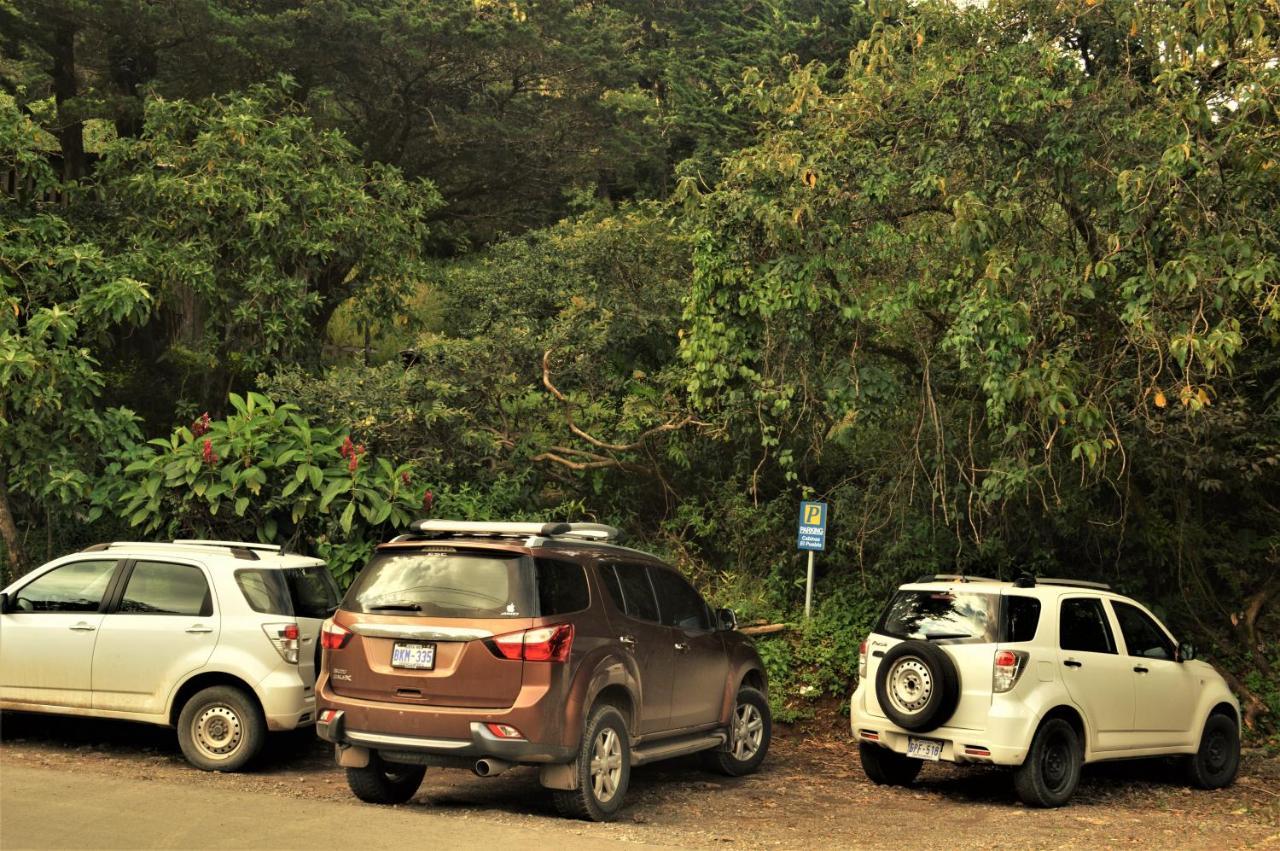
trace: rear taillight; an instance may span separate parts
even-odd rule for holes
[[[867,660],[868,642],[864,640],[860,643],[859,655],[858,674],[860,681],[866,677],[867,669]]]
[[[352,635],[351,631],[331,621],[326,621],[322,627],[321,634],[321,644],[324,650],[340,650],[346,646]]]
[[[263,624],[262,628],[277,651],[286,662],[293,664],[297,664],[299,657],[299,641],[300,633],[297,623],[276,623],[274,624]]]
[[[491,650],[500,657],[512,660],[566,662],[570,654],[574,632],[573,624],[560,624],[554,626],[538,628],[496,636],[487,642]]]
[[[1006,692],[1012,689],[1018,680],[1028,656],[1024,651],[999,650],[995,653],[993,667],[993,692],[998,693]]]

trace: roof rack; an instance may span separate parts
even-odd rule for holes
[[[193,539],[176,539],[172,542],[154,541],[118,541],[94,544],[84,548],[81,552],[99,552],[117,548],[135,548],[139,547],[160,548],[175,546],[193,548],[215,548],[228,550],[235,558],[253,561],[260,560],[259,552],[270,554],[283,554],[283,548],[277,545],[232,541]]]
[[[971,582],[998,582],[999,580],[988,577],[964,575],[962,574],[926,574],[916,578],[915,583],[922,583],[942,581]]]
[[[1046,577],[1033,577],[1034,584],[1085,588],[1095,590],[1108,591],[1112,590],[1110,585],[1105,583],[1084,580],[1066,579]]]
[[[543,523],[464,521],[422,519],[411,522],[409,528],[417,537],[440,538],[458,536],[567,538],[611,543],[622,539],[622,532],[615,527],[596,523]]]

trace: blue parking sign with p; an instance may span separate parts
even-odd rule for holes
[[[825,547],[825,537],[827,518],[827,503],[812,501],[802,501],[800,508],[798,535],[798,550],[823,551]]]

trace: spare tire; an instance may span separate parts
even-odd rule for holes
[[[959,698],[959,675],[954,662],[941,648],[927,641],[909,640],[896,645],[885,653],[876,671],[876,694],[881,708],[889,719],[899,727],[914,732],[927,732],[943,725],[954,714]]]

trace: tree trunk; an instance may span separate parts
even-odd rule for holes
[[[7,487],[7,475],[4,469],[0,466],[0,537],[4,544],[11,578],[19,576],[26,572],[25,557],[22,551],[21,539],[10,508]]]
[[[57,114],[57,133],[63,157],[63,179],[70,181],[79,180],[86,174],[87,166],[83,135],[83,122],[73,115],[75,107],[68,107],[68,103],[78,96],[78,85],[75,60],[75,44],[76,30],[73,24],[61,21],[54,31],[51,53],[53,60],[52,76]]]

